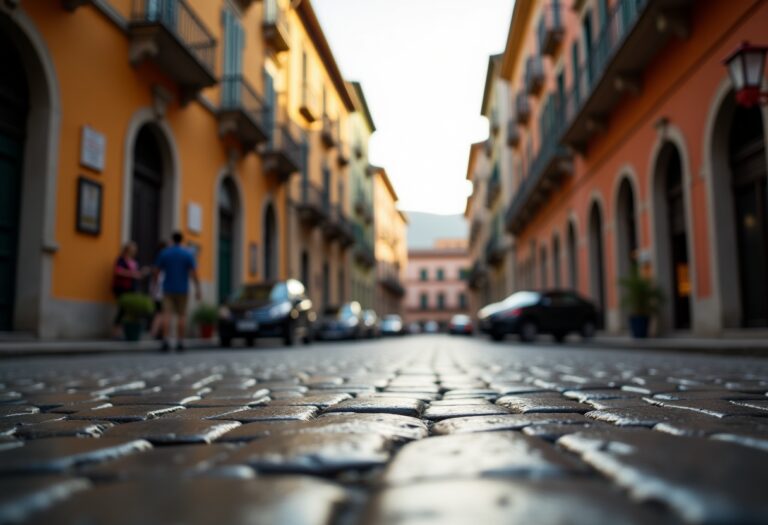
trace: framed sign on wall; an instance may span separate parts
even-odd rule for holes
[[[78,179],[76,217],[76,228],[79,232],[92,235],[99,235],[101,227],[102,203],[102,186],[100,183],[81,176]]]

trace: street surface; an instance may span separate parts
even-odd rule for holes
[[[310,347],[239,349],[185,353],[15,359],[0,360],[0,523],[71,524],[415,524],[571,523],[588,525],[630,523],[768,523],[768,359],[599,350],[541,345],[495,344],[483,339],[423,335],[367,342],[316,344]]]

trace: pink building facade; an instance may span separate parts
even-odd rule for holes
[[[452,316],[460,313],[469,314],[469,301],[466,277],[470,263],[466,243],[449,240],[435,242],[435,248],[410,250],[408,267],[406,275],[405,320],[407,324],[418,323],[423,326],[425,322],[434,321],[440,325],[441,329],[445,329]]]

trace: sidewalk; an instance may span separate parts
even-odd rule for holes
[[[13,357],[65,355],[74,355],[110,353],[150,353],[158,352],[160,348],[160,342],[155,340],[143,340],[136,342],[113,340],[61,341],[44,341],[31,339],[15,340],[0,340],[0,357]],[[206,340],[202,339],[185,339],[184,342],[187,349],[211,349],[216,347],[218,343],[217,339]]]
[[[768,337],[727,337],[707,338],[683,336],[676,336],[658,337],[643,339],[634,339],[625,335],[598,334],[593,340],[585,341],[575,338],[568,338],[567,345],[589,348],[601,349],[644,350],[686,352],[708,354],[733,355],[768,357]]]

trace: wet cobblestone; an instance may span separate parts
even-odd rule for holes
[[[1,361],[0,374],[0,523],[194,524],[199,523],[395,524],[508,523],[768,523],[764,481],[768,465],[768,362],[760,360],[491,344],[481,340],[425,336],[369,343],[316,345],[308,349],[203,352],[174,355],[105,356]]]

